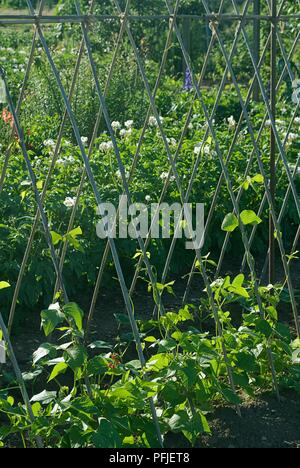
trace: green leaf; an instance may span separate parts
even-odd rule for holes
[[[185,308],[181,309],[180,310],[178,314],[181,321],[193,320],[193,316],[189,311],[188,307],[186,306]]]
[[[275,307],[273,306],[268,306],[266,309],[266,310],[268,314],[273,320],[277,321],[278,319],[278,313]]]
[[[237,217],[232,213],[230,213],[226,215],[223,221],[221,229],[224,231],[229,232],[233,232],[238,226],[239,225]]]
[[[170,357],[168,354],[160,353],[151,357],[147,364],[147,369],[153,371],[158,371],[168,367],[170,361]]]
[[[29,382],[36,379],[42,374],[43,370],[44,369],[38,368],[35,370],[30,372],[26,372],[22,373],[23,380],[26,382]]]
[[[38,417],[40,415],[42,408],[39,402],[35,402],[32,406],[32,410],[34,417]]]
[[[237,354],[237,362],[236,364],[238,368],[249,372],[255,371],[257,369],[257,365],[255,357],[251,354],[245,352],[241,352]]]
[[[249,294],[246,289],[240,286],[241,287],[237,287],[231,286],[227,289],[231,292],[235,294],[245,298],[249,298],[250,297]]]
[[[63,238],[61,235],[53,231],[49,232],[51,233],[52,242],[55,247]]]
[[[92,437],[93,445],[94,443],[95,448],[117,448],[121,447],[122,443],[118,433],[110,421],[103,417],[99,418],[99,426],[98,428]]]
[[[112,349],[112,346],[106,342],[99,340],[96,341],[91,343],[88,347],[91,349]]]
[[[183,412],[178,413],[180,414],[175,414],[169,419],[168,423],[171,431],[175,432],[179,432],[183,429],[184,429],[187,418],[185,413]]]
[[[55,309],[51,309],[49,310],[45,310],[41,312],[41,317],[42,325],[45,335],[48,336],[54,331],[57,326],[58,325],[63,322],[65,318],[63,314],[59,311]]]
[[[245,210],[240,214],[240,218],[243,224],[246,225],[257,225],[261,223],[262,222],[261,218],[258,217],[254,211],[250,210]]]
[[[114,399],[115,398],[125,401],[133,401],[135,398],[135,396],[130,392],[124,388],[116,388],[111,391],[111,395]]]
[[[144,339],[145,342],[154,343],[158,341],[157,338],[156,338],[153,336],[149,336],[145,338]]]
[[[44,184],[43,180],[38,180],[40,181],[37,181],[36,185],[38,190],[42,190],[43,188],[43,184]]]
[[[205,432],[210,434],[210,429],[207,420],[203,414],[199,411],[190,419],[185,411],[180,410],[169,419],[168,423],[171,431],[177,433],[182,431],[189,441],[193,444],[195,440],[200,434]]]
[[[33,363],[34,365],[42,359],[47,356],[53,351],[55,351],[55,347],[52,345],[48,343],[43,343],[33,354]]]
[[[234,393],[232,389],[228,387],[223,387],[221,391],[224,397],[228,402],[232,404],[237,405],[241,403],[241,401],[238,395]]]
[[[59,363],[54,367],[50,376],[48,380],[48,382],[52,381],[54,379],[59,375],[66,372],[68,366],[66,363],[62,362],[60,363]]]
[[[296,365],[299,365],[300,363],[300,349],[297,349],[293,351],[292,356],[292,363]]]
[[[67,317],[72,317],[74,320],[77,327],[79,331],[82,331],[82,324],[84,313],[76,303],[67,303],[63,308],[64,312]]]
[[[263,184],[264,182],[264,177],[260,174],[255,175],[253,178],[252,176],[252,180],[251,178],[252,182],[257,182],[255,183]]]
[[[159,342],[159,352],[171,351],[176,348],[176,341],[170,338],[168,339],[164,339],[160,341]]]
[[[5,289],[10,287],[10,284],[9,283],[4,281],[0,281],[0,289]]]
[[[245,278],[244,274],[238,274],[240,275],[236,276],[232,283],[233,286],[236,287],[241,287],[243,285]]]
[[[125,366],[127,370],[128,369],[134,370],[136,371],[141,369],[142,367],[141,362],[138,360],[133,360],[128,362],[127,362]]]
[[[108,364],[106,360],[101,356],[96,356],[90,360],[89,361],[87,365],[87,371],[89,376],[97,376],[105,373],[108,369]]]
[[[64,354],[66,363],[70,366],[73,371],[77,370],[79,368],[84,364],[86,357],[86,352],[84,347],[80,345],[79,345],[68,349]]]
[[[174,406],[185,402],[186,398],[186,395],[184,395],[184,390],[179,383],[171,381],[170,381],[165,384],[165,385],[162,390],[161,393],[162,398],[167,402],[171,403]]]
[[[119,313],[115,313],[117,314],[114,314],[114,316],[118,323],[126,325],[129,325],[130,323],[130,321],[128,315]]]
[[[273,331],[272,328],[269,323],[265,320],[261,319],[259,319],[256,324],[256,327],[257,331],[258,331],[268,338],[271,336]]]
[[[277,333],[283,338],[290,342],[292,338],[291,330],[290,330],[288,326],[282,323],[277,323],[275,328]]]
[[[76,237],[83,234],[81,227],[77,227],[75,228],[68,233],[67,236],[69,236],[73,238],[77,238]]]
[[[33,402],[40,402],[45,404],[49,404],[51,401],[55,400],[57,393],[56,391],[47,391],[45,390],[40,393],[32,397],[30,401]]]

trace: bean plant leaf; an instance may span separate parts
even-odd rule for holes
[[[122,443],[118,433],[110,421],[103,417],[99,418],[99,426],[92,438],[95,448],[116,448],[121,447]]]
[[[79,331],[82,331],[82,323],[84,314],[83,312],[77,304],[72,302],[67,304],[63,307],[63,310],[67,318],[68,317],[72,317]]]
[[[264,182],[264,178],[262,174],[259,174],[255,175],[253,178],[252,176],[252,181],[259,184],[263,184]]]
[[[250,210],[245,210],[240,214],[240,218],[243,224],[246,225],[257,225],[261,223],[262,222],[261,218],[258,217],[254,211]]]
[[[243,285],[245,278],[244,274],[239,274],[239,275],[235,277],[232,283],[233,286],[236,287],[241,287]]]
[[[233,232],[238,226],[239,225],[237,217],[232,213],[230,213],[226,215],[223,221],[221,229],[224,231],[229,232]]]
[[[32,397],[30,401],[33,403],[34,402],[39,402],[44,404],[48,404],[56,398],[57,394],[57,392],[55,391],[47,391],[45,390],[40,393]]]
[[[34,366],[36,364],[42,359],[47,356],[52,352],[55,351],[55,347],[52,345],[48,343],[43,343],[33,354],[33,362]]]
[[[56,246],[61,240],[62,242],[63,237],[59,234],[54,231],[51,231],[51,236],[53,245]]]
[[[271,336],[273,331],[271,326],[268,321],[261,319],[259,319],[256,324],[256,327],[257,331],[258,331],[268,338]]]
[[[57,326],[58,325],[63,322],[65,318],[64,315],[59,310],[55,309],[51,309],[49,310],[45,310],[41,312],[41,317],[42,325],[45,335],[48,336],[54,331]]]
[[[164,353],[160,353],[151,357],[147,364],[147,369],[153,371],[159,371],[163,369],[168,366],[170,361],[170,357],[168,354]]]
[[[66,363],[62,362],[60,363],[59,363],[54,367],[50,376],[48,380],[48,382],[52,381],[53,380],[59,375],[66,372],[68,366]]]
[[[80,345],[79,345],[68,349],[64,354],[66,363],[70,366],[73,371],[74,371],[79,368],[83,365],[86,358],[86,352],[84,347]]]
[[[234,393],[232,389],[228,387],[225,387],[221,390],[224,397],[228,402],[235,405],[239,405],[241,403],[241,399],[239,397],[236,393]]]

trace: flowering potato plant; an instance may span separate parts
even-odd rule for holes
[[[69,243],[64,271],[70,295],[94,284],[97,270],[106,243],[98,239],[96,233],[97,215],[95,202],[88,183],[84,183],[83,191],[77,201],[77,192],[83,170],[78,147],[69,139],[63,139],[47,193],[45,203],[55,246],[59,252],[66,238],[69,220],[74,205],[78,204],[74,227],[67,239]],[[114,120],[113,124],[133,202],[153,203],[158,202],[160,194],[168,177],[170,168],[165,148],[155,118],[150,116],[148,129],[143,140],[134,173],[130,175],[141,130],[136,128],[133,119],[122,122]],[[10,148],[11,153],[10,164],[7,170],[7,177],[10,183],[4,186],[0,211],[3,222],[0,227],[0,246],[10,243],[11,258],[5,258],[0,267],[1,276],[14,283],[27,241],[36,208],[32,189],[22,157],[18,141],[14,140]],[[202,155],[201,148],[206,128],[203,118],[195,105],[195,112],[177,158],[177,167],[183,190],[187,189],[193,165],[200,155],[200,163],[189,198],[190,203],[204,203],[207,213],[221,172],[217,158],[214,141],[210,136],[204,144]],[[51,287],[55,281],[53,270],[42,232],[38,230],[35,237],[33,250],[36,254],[30,258],[26,274],[29,279],[21,291],[20,300],[28,309],[41,301],[46,305],[51,299]],[[90,163],[103,201],[118,205],[123,189],[120,170],[116,161],[112,142],[104,132],[96,141],[90,159]],[[253,213],[258,211],[263,191],[263,179],[255,162],[249,176],[241,177],[247,165],[247,148],[251,149],[251,141],[246,131],[241,133],[240,138],[229,164],[234,190],[245,189],[240,203],[242,212],[250,206]],[[56,142],[51,137],[40,141],[40,135],[46,134],[50,121],[43,128],[34,124],[27,135],[27,147],[37,179],[38,189],[42,191],[53,156]],[[225,218],[232,210],[232,204],[225,184],[221,189],[219,202],[216,206],[210,229],[205,241],[204,249],[213,251],[217,254],[224,240],[224,234],[221,229]],[[162,120],[171,151],[175,155],[181,132],[178,109]],[[221,142],[221,148],[225,153],[230,143],[236,122],[234,117],[228,113],[227,118],[216,125],[216,132]],[[192,261],[192,256],[185,251],[183,242],[177,241],[176,254],[171,264],[171,271],[175,274],[185,273]],[[134,266],[132,258],[136,250],[136,243],[131,239],[117,239],[118,252],[130,275]],[[166,239],[151,243],[149,248],[152,261],[158,272],[162,271],[170,241]],[[297,222],[296,207],[288,206],[283,233],[286,242],[290,242]],[[256,241],[253,245],[254,254],[262,252],[267,241],[265,226],[269,214],[265,211],[257,230]],[[165,201],[171,203],[181,201],[174,175],[171,173]],[[290,133],[288,139],[288,150],[292,169],[297,153],[297,133]],[[243,252],[243,246],[238,232],[233,232],[227,251],[233,250],[236,255]],[[285,195],[285,176],[282,168],[282,177],[278,169],[278,194]],[[4,107],[2,118],[4,126],[11,127],[11,120],[8,109]],[[285,131],[285,121],[279,123],[284,139]],[[83,135],[82,142],[87,147],[90,140]],[[264,135],[267,142],[269,131],[267,126]],[[299,128],[299,121],[295,119],[295,130]],[[9,303],[11,291],[5,297]],[[299,177],[295,181],[298,187]]]

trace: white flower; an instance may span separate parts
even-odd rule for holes
[[[195,127],[194,126],[192,122],[190,124],[189,122],[188,129],[191,130]]]
[[[298,139],[299,137],[299,135],[294,133],[289,133],[288,138],[289,141],[293,141]]]
[[[55,143],[53,139],[48,139],[43,142],[43,143],[45,147],[55,148],[53,147],[55,147]]]
[[[155,116],[150,116],[149,119],[149,124],[151,127],[158,126],[158,123]],[[159,118],[161,122],[162,124],[164,120],[163,117],[160,116]]]
[[[205,145],[204,150],[204,154],[209,155],[211,150],[210,145]]]
[[[289,164],[289,167],[292,173],[295,173],[296,176],[299,176],[300,174],[300,168],[298,165],[297,167],[297,171],[296,168],[296,164]]]
[[[76,202],[76,197],[66,197],[66,198],[63,203],[67,208],[71,208],[75,206]]]
[[[145,198],[146,201],[149,202],[151,201],[151,196],[150,195],[146,195]]]
[[[117,121],[113,121],[111,124],[112,127],[114,131],[119,130],[121,127],[121,123]]]
[[[75,158],[72,156],[70,156],[66,158],[67,163],[71,164],[75,163]]]
[[[275,122],[275,124],[279,126],[283,126],[285,125],[285,121],[278,119],[276,119]],[[266,127],[271,127],[272,125],[272,124],[271,120],[267,120],[265,124]]]
[[[125,125],[126,129],[127,127],[128,129],[133,127],[134,121],[132,120],[127,120],[124,125]]]
[[[175,138],[167,138],[167,141],[169,145],[174,147],[175,146],[177,145],[177,142]]]
[[[237,123],[234,118],[234,116],[230,116],[227,120],[228,120],[228,124],[230,129],[235,129],[237,124]]]
[[[106,152],[107,147],[107,143],[106,142],[102,142],[99,146],[99,150],[102,152]]]
[[[300,125],[300,117],[296,117],[294,120],[295,124],[296,124]]]
[[[162,175],[161,173],[160,177],[162,180],[166,180],[168,177],[169,173],[167,172],[162,172]],[[175,176],[173,175],[169,177],[169,181],[171,182],[175,181]]]
[[[198,143],[194,148],[194,154],[199,155],[201,150],[202,144],[203,143]]]
[[[88,138],[86,137],[81,137],[81,141],[83,145],[86,145],[88,141]]]
[[[149,119],[149,125],[152,127],[157,126],[157,121],[155,117],[154,116],[150,116]]]
[[[122,179],[122,175],[120,170],[117,170],[116,172],[116,176],[120,179]],[[126,179],[129,179],[130,175],[131,174],[127,171],[125,171],[125,175]]]
[[[168,172],[162,172],[160,176],[161,179],[163,180],[167,179],[168,176]]]
[[[128,136],[132,135],[132,128],[127,128],[129,129],[121,129],[120,132],[120,136],[125,138],[126,137],[130,137]]]
[[[57,302],[49,305],[48,310],[55,310],[60,311],[60,304]]]
[[[112,149],[113,149],[113,145],[112,141],[108,141],[110,142],[102,142],[99,146],[99,150],[103,152],[107,152]]]
[[[57,160],[57,164],[59,164],[65,166],[70,165],[75,163],[75,158],[72,156],[71,156],[64,158],[60,158]]]

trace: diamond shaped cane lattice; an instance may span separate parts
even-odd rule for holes
[[[76,15],[66,16],[44,16],[44,0],[40,1],[36,12],[33,7],[32,2],[28,0],[28,16],[0,16],[0,24],[31,24],[34,28],[31,48],[18,101],[14,106],[4,69],[1,73],[8,105],[13,117],[12,139],[17,135],[34,193],[37,209],[15,287],[11,305],[6,339],[13,354],[9,334],[13,325],[19,296],[36,234],[41,221],[57,279],[53,297],[59,289],[63,292],[64,301],[68,301],[67,285],[64,279],[64,268],[69,245],[65,241],[59,256],[54,248],[44,204],[60,152],[64,131],[67,124],[71,125],[81,156],[83,165],[75,202],[68,222],[68,232],[72,231],[81,196],[88,181],[98,206],[102,201],[90,162],[102,118],[105,123],[113,145],[114,153],[121,176],[123,193],[131,204],[131,183],[141,158],[141,150],[149,125],[150,116],[154,115],[167,158],[169,169],[159,200],[159,204],[164,201],[171,183],[175,182],[182,204],[189,202],[194,185],[202,165],[206,141],[210,138],[214,146],[219,177],[205,224],[204,240],[208,236],[215,211],[225,185],[231,202],[233,214],[240,220],[240,204],[244,191],[243,185],[236,191],[233,185],[230,169],[230,163],[245,125],[252,142],[252,148],[243,177],[247,179],[255,162],[264,180],[264,194],[260,204],[258,217],[268,208],[270,215],[270,224],[277,233],[281,233],[281,225],[289,204],[293,204],[300,219],[300,204],[295,182],[299,166],[299,156],[293,171],[289,166],[286,150],[299,107],[298,102],[284,138],[280,134],[274,113],[274,101],[286,75],[292,84],[295,78],[291,63],[299,42],[299,30],[295,35],[291,50],[287,50],[279,24],[290,19],[300,19],[300,15],[289,15],[285,13],[286,1],[267,0],[262,3],[268,14],[255,15],[252,11],[254,0],[245,0],[241,11],[237,0],[220,0],[217,13],[213,12],[208,1],[201,0],[204,15],[184,15],[179,13],[182,1],[162,0],[163,15],[131,15],[131,1],[127,0],[123,9],[118,0],[111,0],[115,12],[111,15],[94,14],[97,1],[91,0],[87,16],[81,12],[79,2],[75,0]],[[19,118],[25,95],[38,42],[42,47],[65,108],[48,172],[41,195],[38,190],[36,176],[26,148],[24,133]],[[125,40],[129,42],[149,105],[133,159],[129,178],[127,178],[118,143],[112,124],[106,100],[122,45]],[[171,147],[156,102],[157,93],[162,82],[170,49],[175,45],[180,48],[186,68],[189,72],[193,94],[175,153]],[[134,294],[140,273],[143,267],[158,300],[153,312],[165,313],[164,294],[157,289],[157,280],[146,252],[152,241],[151,226],[146,240],[137,235],[136,241],[141,253],[130,287],[126,283],[117,247],[113,239],[107,239],[91,301],[87,325],[87,332],[93,319],[105,269],[110,255],[113,260],[126,309],[129,317],[141,366],[146,364],[133,306]],[[66,22],[78,23],[81,27],[82,37],[70,86],[67,92],[54,61],[44,30],[45,25],[61,24]],[[167,35],[155,84],[152,90],[141,54],[131,29],[131,22],[146,19],[168,21]],[[98,100],[99,107],[92,136],[88,150],[84,147],[73,107],[73,101],[83,58],[88,60]],[[119,22],[119,29],[111,62],[103,91],[99,78],[90,37],[93,26],[109,17]],[[205,135],[193,164],[186,190],[178,168],[178,162],[193,114],[193,104],[199,102],[206,121]],[[214,122],[229,77],[242,112],[233,133],[229,149],[224,152],[215,127]],[[182,303],[187,303],[198,266],[213,313],[232,392],[236,392],[232,371],[228,358],[222,328],[201,249],[196,249]],[[191,20],[209,22],[211,35],[200,71],[195,69],[181,33],[180,20],[188,16]],[[280,166],[284,168],[286,192],[278,215],[276,210],[272,188],[267,175],[266,162],[261,149],[262,134],[268,121],[274,150],[271,156],[275,169]],[[250,237],[241,221],[239,227],[245,253],[240,270],[248,269],[254,286],[260,314],[264,319],[264,312],[259,292],[259,285],[268,267],[272,245],[264,263],[263,271],[259,273],[251,251],[256,238],[257,226],[253,226]],[[211,57],[217,48],[224,63],[224,69],[212,109],[208,108],[204,98],[203,86]],[[253,77],[245,97],[234,69],[234,61],[239,55],[241,40],[253,68]],[[287,283],[298,337],[300,333],[299,317],[290,268],[290,262],[281,235],[276,238]],[[258,59],[246,26],[248,21],[265,21],[270,30]],[[270,50],[274,65],[277,53],[281,53],[283,69],[278,77],[273,65],[270,70],[273,93],[271,98],[262,73]],[[265,113],[257,130],[251,115],[250,106],[255,86],[259,89]],[[160,282],[165,285],[169,279],[170,265],[174,256],[177,239],[174,234],[168,253]],[[223,21],[235,22],[236,29],[230,50],[226,49],[222,28]],[[3,190],[10,161],[11,149],[10,145],[6,151],[0,177],[0,196]],[[229,231],[225,237],[218,263],[216,277],[220,274],[231,237]],[[163,444],[154,402],[150,400],[151,409],[159,443]],[[274,387],[278,393],[277,379],[272,353],[268,350],[269,363],[273,378]],[[30,413],[30,405],[14,355],[14,367],[22,386],[24,400]],[[292,247],[292,253],[296,251],[300,235],[299,224]],[[1,316],[0,328],[6,329]],[[179,222],[175,227],[175,234],[180,227]],[[229,5],[233,13],[227,13]],[[275,149],[278,154],[276,161]]]

